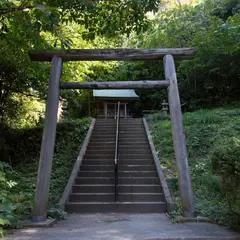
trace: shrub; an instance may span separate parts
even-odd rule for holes
[[[221,108],[209,110],[201,110],[191,113],[185,113],[183,117],[184,127],[186,136],[189,159],[189,164],[196,206],[197,214],[201,216],[209,217],[220,224],[223,224],[236,230],[240,231],[240,207],[239,164],[240,148],[239,150],[240,138],[240,109],[237,104],[237,107]],[[174,168],[175,164],[170,121],[166,120],[160,120],[153,117],[153,121],[150,121],[150,125],[154,142],[157,150],[161,159],[161,166],[164,167],[164,172],[168,182],[173,199],[180,207],[181,204],[179,191],[177,188],[177,183],[176,174],[174,174]]]
[[[0,162],[0,238],[3,234],[3,229],[10,227],[19,227],[19,220],[29,218],[32,214],[34,195],[34,191],[36,187],[36,181],[39,157],[39,153],[41,145],[42,131],[42,126],[37,127],[11,130],[5,131],[2,137],[5,143],[2,147],[7,146],[8,154],[9,158],[4,160],[11,159],[12,166],[5,162]],[[75,120],[75,121],[59,123],[57,126],[55,147],[52,172],[51,179],[49,201],[49,207],[48,216],[60,219],[66,218],[66,212],[54,207],[58,202],[67,182],[73,166],[89,127],[90,118]]]
[[[240,184],[239,186],[240,180],[240,163],[239,159],[240,153],[240,138],[236,137],[229,137],[231,138],[226,138],[222,140],[215,148],[211,157],[213,174],[220,176],[222,185],[223,185],[229,205],[230,211],[234,214],[239,217],[239,223],[240,221]]]
[[[4,228],[9,226],[13,227],[17,226],[18,222],[16,215],[14,213],[15,207],[11,201],[9,197],[10,192],[10,188],[14,187],[16,184],[16,182],[7,180],[5,172],[2,170],[9,167],[8,164],[4,163],[5,162],[0,162],[0,190],[1,188],[0,195],[0,235],[2,238],[4,234],[3,229]]]

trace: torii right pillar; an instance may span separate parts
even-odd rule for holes
[[[176,162],[178,173],[179,188],[180,190],[182,205],[183,216],[192,218],[196,217],[196,212],[194,202],[193,192],[192,187],[188,162],[188,157],[187,153],[186,142],[183,128],[183,124],[181,107],[177,81],[176,72],[173,55],[166,55],[164,58],[164,68],[165,72],[166,80],[169,81],[168,94],[169,106],[171,121],[173,140],[175,155]]]

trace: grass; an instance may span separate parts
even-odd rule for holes
[[[240,108],[219,108],[212,110],[201,110],[191,113],[185,113],[183,117],[184,127],[189,157],[189,163],[197,212],[198,215],[211,218],[217,222],[228,226],[238,231],[240,230],[240,201],[235,206],[235,210],[238,214],[233,214],[232,210],[230,209],[228,200],[224,192],[224,188],[221,179],[218,175],[213,174],[211,157],[216,149],[223,144],[226,139],[234,136],[240,139]],[[154,142],[159,154],[164,172],[170,187],[171,192],[175,201],[179,207],[176,212],[181,213],[179,190],[178,192],[177,175],[173,146],[170,119],[165,119],[161,120],[161,116],[158,114],[154,114],[148,117],[150,124]],[[235,188],[236,194],[240,191]],[[239,162],[240,156],[236,156]]]
[[[6,175],[6,179],[14,181],[16,185],[10,188],[7,196],[11,201],[15,209],[13,214],[19,219],[25,219],[31,216],[32,214],[34,199],[34,193],[36,186],[36,181],[38,168],[40,147],[41,147],[42,127],[34,127],[34,128],[15,130],[8,134],[7,141],[4,141],[8,148],[8,157],[10,160],[12,166],[3,169]],[[60,199],[61,195],[63,192],[69,177],[73,166],[77,158],[82,143],[85,138],[90,122],[90,118],[76,120],[77,121],[59,123],[57,127],[55,147],[50,187],[49,204],[49,215],[61,215],[61,212],[55,211],[53,210]]]

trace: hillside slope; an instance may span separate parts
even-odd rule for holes
[[[233,228],[236,230],[240,230],[240,144],[240,108],[220,108],[212,110],[201,110],[191,113],[184,113],[184,126],[187,143],[187,147],[189,156],[189,162],[191,175],[195,197],[195,201],[198,215],[209,217],[218,222]],[[168,180],[173,196],[179,207],[175,214],[181,212],[177,180],[177,172],[175,166],[173,145],[172,141],[170,120],[161,116],[161,113],[148,116],[154,141],[160,158],[162,167],[165,169],[165,174]]]
[[[6,157],[0,159],[0,206],[1,210],[0,219],[0,237],[2,233],[2,227],[7,228],[11,227],[12,228],[19,226],[19,219],[24,219],[32,216],[33,205],[34,201],[34,192],[36,187],[36,183],[42,135],[42,126],[23,129],[14,129],[10,131],[2,131],[2,135],[0,132],[0,143],[4,143],[0,147],[4,148],[5,154],[1,155]],[[81,147],[82,142],[85,138],[90,122],[90,117],[78,120],[60,123],[58,123],[57,127],[53,165],[51,179],[49,202],[49,211],[47,215],[58,218],[65,217],[63,212],[55,208],[63,192]]]

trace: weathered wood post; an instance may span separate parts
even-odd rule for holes
[[[59,95],[60,87],[59,89],[60,80],[62,69],[62,59],[59,57],[53,57],[52,62],[50,76],[48,92],[46,109],[44,127],[41,147],[40,158],[38,173],[37,183],[36,187],[35,200],[34,215],[32,219],[33,222],[40,222],[46,220],[46,216],[48,201],[50,181],[52,166],[53,157],[55,140],[56,129],[58,108],[59,99]]]
[[[169,105],[171,120],[173,140],[175,155],[178,174],[179,185],[182,203],[183,215],[185,217],[196,217],[195,207],[191,182],[189,169],[187,152],[186,143],[183,127],[182,115],[177,80],[174,59],[172,55],[166,55],[164,58],[164,68],[165,72],[166,80],[168,80],[170,84],[168,88],[168,93]]]

